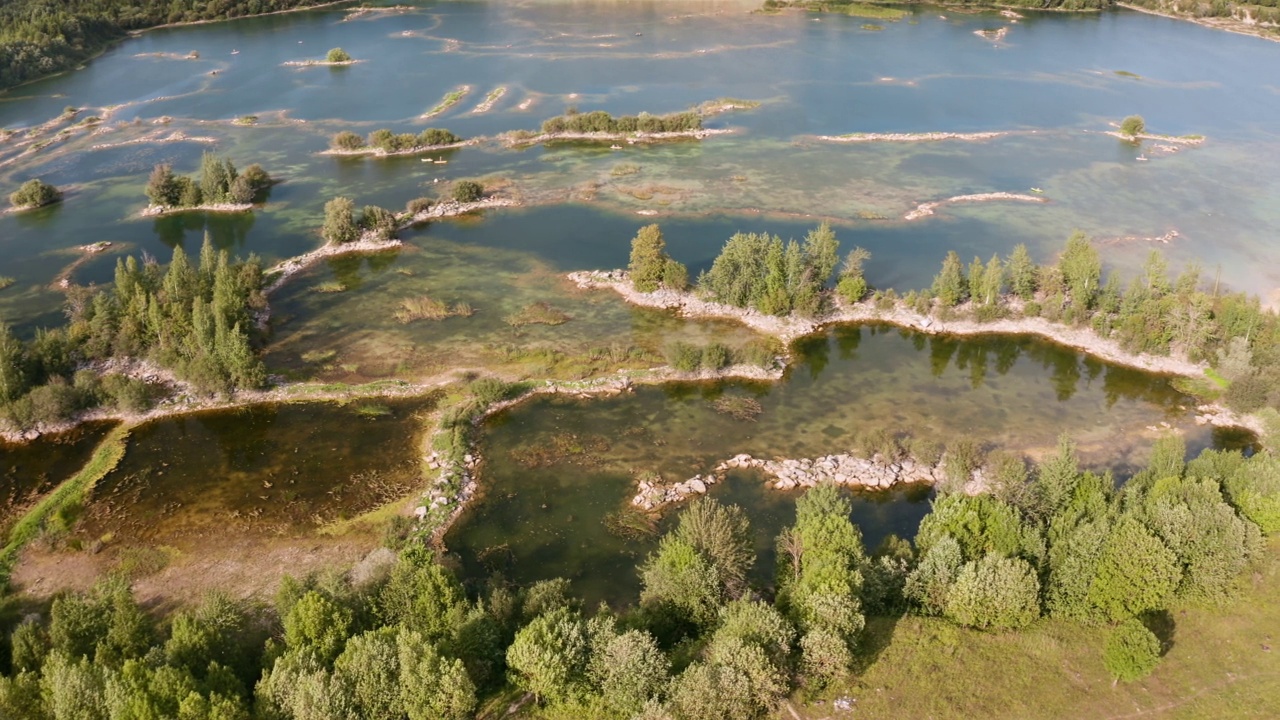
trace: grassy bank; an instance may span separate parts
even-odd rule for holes
[[[50,492],[16,522],[9,533],[5,547],[0,552],[0,581],[7,582],[7,578],[23,547],[45,530],[56,531],[59,527],[68,528],[73,522],[95,484],[115,467],[123,457],[132,426],[121,425],[110,432],[94,452],[84,467],[75,475]]]
[[[1168,649],[1153,675],[1139,682],[1113,685],[1102,663],[1102,649],[1109,629],[1048,618],[1018,632],[990,633],[963,629],[940,619],[913,616],[869,618],[865,635],[859,640],[859,673],[846,685],[825,694],[824,705],[791,702],[803,718],[831,717],[831,698],[849,697],[858,718],[925,717],[1107,718],[1134,717],[1222,718],[1268,716],[1280,691],[1280,612],[1280,538],[1273,538],[1251,578],[1245,578],[1240,596],[1221,607],[1176,607],[1169,613],[1147,619]]]

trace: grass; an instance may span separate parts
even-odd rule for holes
[[[392,415],[392,409],[385,404],[373,402],[365,402],[356,406],[355,411],[358,415],[368,418],[374,418]]]
[[[1113,71],[1115,75],[1124,77],[1137,79],[1141,79],[1140,75],[1127,71],[1121,70]]]
[[[1061,718],[1143,717],[1213,718],[1266,716],[1280,694],[1280,617],[1280,538],[1272,538],[1252,577],[1244,578],[1241,596],[1220,608],[1177,607],[1158,624],[1173,626],[1161,639],[1172,644],[1154,673],[1143,681],[1113,686],[1100,658],[1108,627],[1090,627],[1059,620],[1043,620],[1019,632],[991,633],[963,630],[941,620],[917,617],[871,618],[859,645],[856,678],[828,691],[825,696],[855,698],[856,717],[954,717]],[[802,718],[830,717],[830,703],[806,707],[795,701]]]
[[[909,12],[900,8],[860,3],[855,3],[848,6],[843,10],[844,14],[853,17],[866,18],[884,20],[892,22],[900,20],[909,15]]]
[[[401,308],[395,312],[395,316],[398,321],[405,324],[419,320],[440,320],[450,317],[451,311],[444,302],[425,296],[414,298],[407,298],[401,301]]]
[[[610,174],[613,177],[622,177],[637,174],[641,171],[641,167],[638,165],[630,163],[622,163],[615,166],[611,169]]]
[[[332,294],[344,292],[348,289],[343,283],[336,281],[325,281],[314,286],[311,291],[324,294]]]
[[[462,100],[470,91],[469,86],[463,86],[446,94],[439,103],[426,113],[423,117],[432,117],[444,112]]]
[[[97,447],[87,463],[78,473],[51,491],[14,524],[9,533],[5,547],[0,552],[0,578],[7,578],[22,548],[53,522],[64,521],[69,511],[77,506],[82,507],[89,493],[98,481],[116,467],[124,455],[131,426],[121,425],[112,430]]]
[[[242,126],[248,126],[256,124],[259,119],[257,115],[246,115],[240,117],[233,121],[234,124]]]
[[[566,323],[571,319],[569,315],[545,302],[539,301],[526,306],[520,311],[506,317],[505,322],[514,328],[520,328],[527,325],[538,324],[556,326]]]
[[[763,411],[762,405],[753,398],[735,395],[721,397],[713,402],[713,407],[717,413],[727,415],[737,420],[754,422]]]
[[[0,276],[0,291],[10,287],[16,283],[16,279],[12,277]]]

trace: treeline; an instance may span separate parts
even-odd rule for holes
[[[230,159],[221,158],[207,151],[202,157],[199,179],[174,174],[169,164],[155,165],[144,191],[152,205],[164,208],[191,208],[203,205],[227,204],[244,205],[254,202],[272,183],[272,179],[260,165],[252,164],[241,173],[237,171]]]
[[[707,499],[693,501],[638,569],[643,589],[635,605],[585,609],[561,579],[516,589],[497,578],[467,588],[422,545],[372,554],[346,575],[284,581],[275,598],[275,620],[264,623],[243,606],[217,595],[158,624],[139,608],[122,581],[107,581],[90,593],[59,595],[47,615],[11,620],[0,688],[0,711],[10,717],[105,720],[140,717],[300,720],[378,718],[447,720],[473,717],[482,700],[514,692],[529,692],[549,717],[739,720],[769,716],[784,697],[799,689],[815,694],[847,677],[864,651],[867,616],[936,615],[979,630],[1015,631],[1046,616],[1113,628],[1096,661],[1120,681],[1141,678],[1157,665],[1163,644],[1142,619],[1185,603],[1213,605],[1233,596],[1249,564],[1263,549],[1263,534],[1280,531],[1280,460],[1211,450],[1187,464],[1180,439],[1157,442],[1149,466],[1117,491],[1112,477],[1080,470],[1070,441],[1037,468],[1008,461],[990,495],[941,494],[912,543],[891,535],[872,553],[865,548],[847,496],[828,484],[797,498],[795,522],[780,534],[773,583],[754,587],[755,537],[743,510]]]
[[[88,363],[116,358],[149,359],[165,367],[202,392],[224,392],[239,388],[258,388],[266,383],[266,370],[253,348],[257,337],[254,316],[266,307],[260,262],[254,257],[246,261],[231,261],[225,251],[215,251],[207,237],[197,266],[192,265],[180,247],[174,250],[173,260],[166,269],[149,259],[140,263],[132,257],[118,261],[113,286],[105,289],[73,287],[68,300],[69,326],[52,330],[40,330],[30,342],[21,343],[5,328],[0,331],[0,400],[4,418],[19,429],[66,419],[79,410],[109,402],[132,412],[147,408],[152,390],[140,381],[109,375],[99,381],[92,370],[76,370]]]
[[[1025,7],[1029,9],[1050,9],[1070,11],[1093,11],[1107,9],[1113,6],[1112,0],[1001,0],[997,3],[990,0],[958,0],[950,4],[980,8],[992,8]],[[834,11],[839,12],[851,5],[863,4],[862,0],[765,0],[763,8],[773,10],[789,7],[795,7],[818,11]],[[897,5],[905,5],[918,4],[913,0],[901,0],[890,3],[873,2],[865,4],[878,5],[882,4]]]
[[[388,153],[401,152],[455,144],[463,142],[462,138],[445,129],[429,128],[416,135],[411,133],[396,134],[386,129],[380,129],[371,133],[365,138],[351,131],[342,131],[331,137],[330,148],[339,151],[357,151],[375,149]]]
[[[1244,21],[1248,18],[1259,24],[1280,25],[1280,0],[1258,0],[1254,2],[1235,2],[1228,0],[1198,0],[1194,2],[1171,2],[1167,0],[1132,0],[1134,5],[1166,13],[1195,18],[1213,17],[1218,18],[1229,17]]]
[[[702,128],[702,117],[696,112],[690,111],[658,116],[645,113],[636,116],[624,116],[616,118],[604,111],[594,111],[586,113],[579,113],[572,109],[564,115],[552,118],[543,122],[541,130],[545,134],[574,133],[625,133],[636,132],[653,133],[694,131]]]
[[[222,19],[279,11],[318,4],[318,0],[129,0],[9,0],[0,4],[0,90],[47,75],[73,68],[132,31],[169,23]]]
[[[1024,245],[1018,245],[1005,259],[993,255],[986,263],[977,257],[966,267],[954,251],[948,254],[930,289],[906,294],[904,301],[921,312],[966,313],[980,321],[1009,316],[1040,316],[1054,322],[1091,327],[1099,336],[1116,340],[1126,351],[1159,355],[1181,352],[1194,361],[1208,361],[1217,373],[1214,379],[1225,403],[1241,412],[1252,412],[1265,406],[1280,407],[1280,317],[1261,306],[1258,298],[1241,293],[1223,293],[1203,281],[1200,268],[1193,264],[1171,278],[1163,254],[1152,250],[1141,272],[1125,284],[1117,272],[1104,275],[1100,256],[1086,236],[1075,233],[1054,264],[1036,265]]]

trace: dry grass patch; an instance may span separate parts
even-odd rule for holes
[[[571,319],[569,315],[545,302],[539,301],[526,306],[522,310],[507,317],[505,321],[514,328],[519,328],[527,325],[538,324],[554,326],[564,324]]]

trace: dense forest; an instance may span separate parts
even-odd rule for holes
[[[1015,632],[1045,616],[1111,630],[1094,661],[1120,682],[1152,673],[1177,626],[1171,607],[1220,604],[1237,593],[1250,566],[1265,551],[1263,535],[1280,531],[1280,464],[1272,455],[1208,451],[1188,463],[1179,437],[1158,440],[1148,466],[1117,489],[1113,477],[1081,470],[1070,440],[1037,467],[1010,463],[989,495],[939,494],[913,542],[890,536],[874,551],[865,547],[845,492],[822,484],[796,499],[794,523],[778,536],[773,581],[753,584],[757,539],[743,510],[704,498],[690,504],[638,569],[643,588],[639,598],[623,607],[584,608],[564,579],[514,587],[497,576],[462,584],[442,558],[417,541],[390,540],[346,574],[285,580],[270,608],[214,596],[159,620],[138,606],[122,577],[109,578],[89,593],[63,593],[36,614],[0,614],[0,716],[38,720],[123,720],[130,718],[260,720],[470,719],[488,699],[497,714],[524,695],[526,717],[666,720],[745,720],[768,716],[793,691],[815,696],[858,666],[867,618],[921,614],[979,630]]]
[[[129,0],[6,0],[0,4],[0,90],[54,73],[71,69],[132,31],[169,23],[224,19],[285,10],[319,4],[323,0]]]

